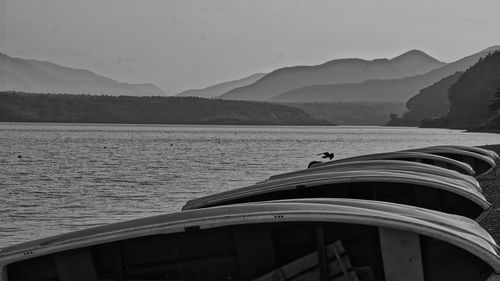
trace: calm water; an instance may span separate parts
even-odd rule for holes
[[[220,191],[245,186],[264,179],[273,174],[305,168],[310,160],[320,160],[314,155],[326,151],[335,152],[337,158],[369,153],[421,147],[430,145],[445,144],[479,145],[500,143],[500,135],[490,134],[466,133],[452,130],[372,127],[341,127],[213,126],[43,124],[0,123],[0,248],[12,244],[46,236],[103,224],[176,211],[180,209],[186,200]]]

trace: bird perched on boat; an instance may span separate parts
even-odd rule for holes
[[[334,157],[334,153],[324,152],[317,155],[318,156],[322,155],[323,160],[324,159],[329,158],[331,161]]]

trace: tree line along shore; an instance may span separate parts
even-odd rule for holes
[[[125,96],[110,96],[32,93],[14,92],[0,92],[0,122],[57,122],[80,123],[121,123],[144,124],[212,124],[259,125],[333,125],[326,121],[314,118],[309,114],[300,109],[284,105],[260,102],[219,100],[191,97],[165,97],[155,96],[147,97]]]

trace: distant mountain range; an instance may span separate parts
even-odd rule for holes
[[[332,102],[343,101],[386,102],[402,102],[406,101],[420,90],[429,86],[445,77],[453,74],[458,71],[463,71],[474,64],[481,58],[485,56],[494,50],[500,49],[500,46],[495,46],[484,50],[478,53],[466,57],[452,63],[447,64],[423,74],[414,76],[397,79],[375,80],[368,80],[361,83],[353,83],[321,85],[316,85],[295,89],[273,97],[268,101],[279,102]]]
[[[219,96],[232,89],[248,85],[254,83],[265,75],[265,73],[258,73],[236,80],[222,83],[211,86],[201,89],[193,89],[187,90],[177,94],[177,96],[190,96],[206,98],[211,98]]]
[[[254,83],[249,85],[233,89],[218,97],[224,99],[249,100],[265,100],[286,101],[283,99],[276,99],[275,97],[292,90],[314,85],[356,83],[374,79],[393,79],[422,74],[442,66],[446,64],[437,60],[421,51],[413,50],[391,59],[376,59],[371,61],[355,58],[333,60],[320,65],[312,66],[299,66],[280,68],[266,75]],[[313,102],[316,100],[304,98],[301,102]],[[296,100],[289,100],[286,100],[293,102]]]
[[[448,89],[457,82],[462,73],[483,58],[496,50],[500,50],[500,46],[494,46],[451,63],[443,63],[421,51],[413,50],[391,59],[362,60],[357,58],[332,60],[317,66],[297,66],[281,68],[267,74],[259,73],[237,80],[221,83],[202,89],[187,90],[178,94],[180,96],[192,96],[221,99],[252,100],[282,103],[302,109],[314,118],[340,124],[382,124],[389,120],[388,113],[392,116],[391,125],[417,126],[423,120],[448,113],[449,106]],[[75,69],[61,66],[48,62],[10,57],[0,53],[0,91],[88,94],[143,96],[155,96],[166,95],[162,90],[151,84],[134,84],[122,83],[96,74],[87,70]],[[405,103],[408,110],[402,118],[393,118],[403,112],[402,104]],[[193,111],[186,107],[188,113]],[[238,105],[239,111],[244,108]],[[241,115],[238,120],[244,119]]]
[[[134,84],[124,83],[99,75],[87,70],[77,69],[66,67],[43,61],[15,58],[0,53],[0,91],[13,91],[36,92],[87,94],[124,95],[147,96],[167,95],[160,89],[152,84]]]

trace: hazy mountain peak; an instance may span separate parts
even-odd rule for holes
[[[98,75],[88,70],[71,68],[44,61],[11,57],[0,52],[0,74],[1,72],[0,91],[16,91],[33,92],[50,93],[95,94],[118,95],[143,95],[147,96],[166,95],[163,91],[151,83],[135,84],[131,84],[117,81],[110,78]]]
[[[429,61],[437,63],[443,63],[441,62],[435,58],[420,50],[414,49],[411,50],[406,52],[402,54],[391,59],[391,61],[412,60],[416,59],[419,60]]]
[[[269,100],[275,102],[327,102],[350,101],[358,101],[397,102],[405,101],[421,90],[459,71],[464,71],[473,65],[477,63],[480,59],[493,51],[498,50],[498,46],[494,46],[480,52],[470,55],[451,63],[445,64],[440,62],[441,66],[423,74],[396,79],[387,79],[371,80],[360,83],[328,84],[318,84],[294,89],[273,97]],[[420,60],[414,60],[418,66]],[[411,52],[420,56],[419,52]],[[401,63],[394,63],[394,65],[401,65]],[[408,53],[398,56],[399,57],[403,56]],[[415,57],[411,55],[407,57]]]
[[[291,90],[303,87],[314,85],[351,83],[358,83],[369,80],[378,79],[395,79],[422,74],[438,68],[445,64],[420,51],[413,50],[392,59],[379,58],[371,61],[358,58],[348,58],[331,60],[319,65],[309,66],[297,66],[280,68],[266,75],[254,83],[225,92],[220,98],[227,99],[250,100],[265,100]]]

